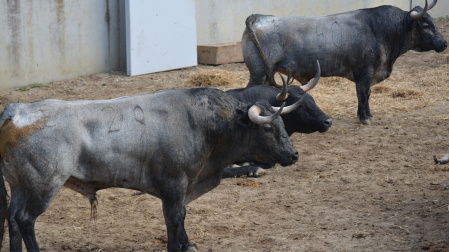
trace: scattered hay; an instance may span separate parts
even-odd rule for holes
[[[375,93],[387,93],[391,92],[392,89],[390,87],[384,86],[375,86],[372,88],[372,92]]]
[[[204,70],[198,73],[191,74],[189,82],[194,85],[203,87],[208,86],[225,86],[238,85],[243,88],[246,84],[244,84],[249,78],[247,73],[240,71],[234,72],[218,69],[211,69],[209,70]]]
[[[415,89],[393,88],[385,86],[375,86],[371,88],[372,92],[372,93],[383,94],[387,94],[391,96],[393,98],[409,98],[409,99],[413,98],[422,97],[423,96],[423,92]]]
[[[261,184],[252,180],[242,180],[237,182],[237,185],[241,186],[252,187],[258,188],[260,185]]]
[[[404,89],[400,90],[395,90],[391,92],[391,96],[394,98],[406,98],[410,99],[420,97],[422,96],[423,92],[417,90],[409,89]]]

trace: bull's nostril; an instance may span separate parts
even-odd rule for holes
[[[297,152],[293,154],[291,158],[292,158],[292,160],[296,162],[299,158],[299,153]]]
[[[448,43],[446,42],[444,45],[445,50],[448,46]]]
[[[325,119],[324,123],[326,126],[331,127],[332,123],[332,119],[330,118],[326,120]]]

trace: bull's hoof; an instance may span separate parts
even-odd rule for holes
[[[365,125],[369,125],[371,122],[372,121],[368,118],[364,118],[366,119],[360,119],[360,122]]]
[[[433,156],[435,163],[436,164],[445,164],[449,163],[449,153],[447,154],[440,159],[437,159],[436,156]]]
[[[433,157],[435,164],[439,164],[440,162],[435,155]]]
[[[250,177],[259,177],[263,175],[267,174],[266,170],[262,168],[258,167],[257,166],[257,170],[255,171],[250,172],[248,175]]]
[[[188,244],[190,245],[186,246],[188,247],[182,250],[184,252],[198,252],[198,251],[195,245],[191,243]]]

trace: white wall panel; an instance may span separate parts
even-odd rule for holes
[[[126,3],[127,69],[128,75],[137,75],[174,69],[197,65],[196,42],[195,0],[168,0],[164,1],[148,0],[127,0]]]

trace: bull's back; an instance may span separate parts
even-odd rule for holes
[[[275,70],[284,69],[289,65],[293,68],[295,73],[306,78],[313,78],[316,72],[315,63],[317,59],[320,63],[321,69],[321,76],[342,76],[352,79],[352,66],[357,65],[360,60],[372,60],[375,49],[375,37],[371,32],[371,25],[370,9],[365,10],[359,10],[333,15],[314,17],[295,16],[283,17],[278,17],[258,15],[256,20],[253,24],[253,30],[258,38],[262,48],[267,56],[268,63],[273,65]],[[250,44],[249,37],[244,34],[242,44]],[[246,59],[252,59],[249,55]],[[246,29],[245,33],[250,32]]]

